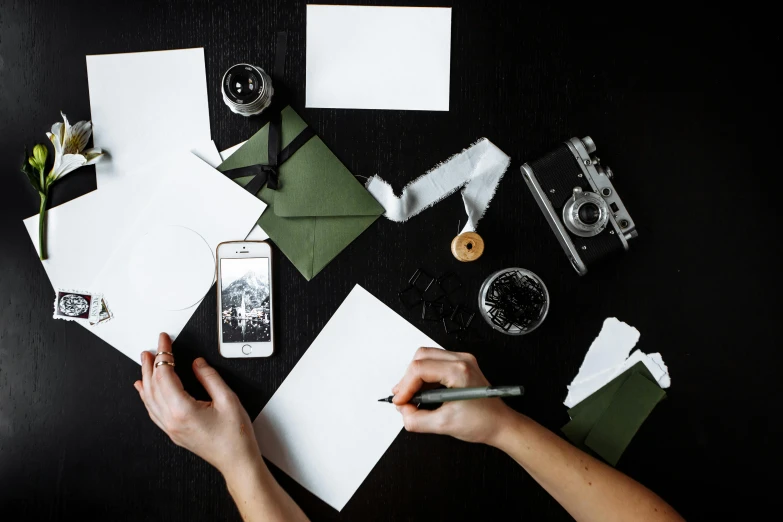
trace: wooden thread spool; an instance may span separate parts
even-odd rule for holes
[[[468,262],[476,260],[483,254],[484,248],[484,242],[480,235],[474,232],[465,232],[455,237],[451,243],[451,251],[455,258],[462,262]]]

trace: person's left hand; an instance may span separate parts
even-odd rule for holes
[[[249,416],[234,393],[226,384],[214,368],[210,367],[202,357],[193,361],[193,372],[212,398],[211,402],[197,401],[185,391],[172,366],[163,364],[155,368],[155,363],[161,361],[174,362],[171,340],[167,334],[160,333],[157,356],[145,351],[141,353],[142,371],[142,380],[136,381],[134,385],[146,407],[150,417],[171,439],[174,443],[195,453],[217,468],[224,475],[237,464],[261,462],[260,452]]]

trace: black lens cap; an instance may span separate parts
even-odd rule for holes
[[[592,203],[586,203],[581,205],[578,211],[578,217],[584,224],[589,225],[595,224],[599,220],[600,216],[600,211],[596,204]]]

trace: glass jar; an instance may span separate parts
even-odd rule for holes
[[[481,286],[478,298],[478,308],[485,321],[494,329],[508,335],[524,335],[533,331],[544,321],[549,309],[549,296],[547,288],[541,279],[531,271],[522,268],[514,267],[497,271],[489,276]],[[514,302],[520,298],[529,299],[529,303]],[[499,302],[487,302],[487,296]],[[540,304],[532,302],[541,300]],[[510,316],[517,320],[509,320]]]

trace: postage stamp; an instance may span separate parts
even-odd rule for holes
[[[98,294],[84,291],[74,290],[56,289],[56,296],[54,304],[54,318],[63,320],[81,322],[89,325],[93,325],[110,320],[113,316],[106,303],[102,294]]]

